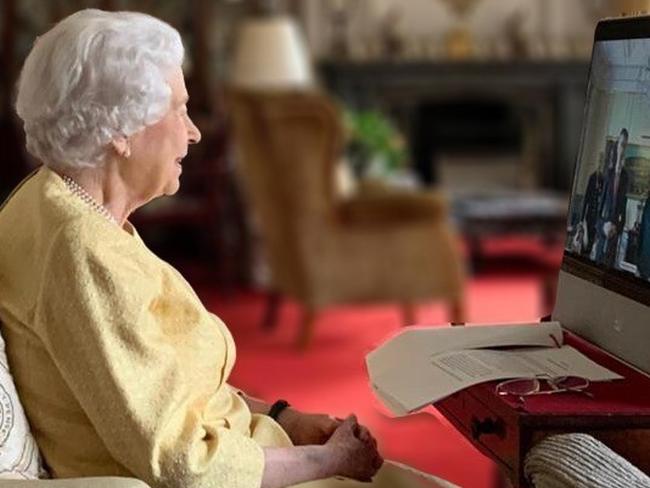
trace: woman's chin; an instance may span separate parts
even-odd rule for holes
[[[164,190],[164,195],[171,196],[177,193],[180,187],[180,182],[179,178],[175,178],[171,180],[170,180],[166,186]]]

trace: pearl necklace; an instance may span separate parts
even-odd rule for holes
[[[65,174],[62,178],[69,190],[83,201],[89,206],[100,214],[113,224],[118,225],[117,221],[105,206],[98,203],[86,190],[70,177]]]

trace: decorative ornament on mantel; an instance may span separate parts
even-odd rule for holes
[[[478,0],[443,0],[443,2],[449,6],[459,17],[463,17],[467,15],[470,10],[474,7]]]
[[[343,59],[351,57],[350,34],[351,20],[363,7],[364,3],[360,0],[327,0],[326,9],[328,15],[329,39],[329,54],[334,58]]]
[[[595,22],[606,17],[615,17],[623,15],[630,15],[643,12],[650,13],[650,0],[582,0],[582,6],[588,16]]]
[[[469,59],[474,53],[474,42],[472,34],[467,24],[467,17],[479,0],[443,0],[446,5],[457,15],[458,19],[457,25],[446,34],[445,47],[446,54],[450,59],[457,60]]]

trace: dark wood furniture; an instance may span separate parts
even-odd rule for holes
[[[470,268],[474,274],[481,272],[485,263],[484,243],[491,238],[516,235],[537,237],[549,249],[553,249],[566,238],[568,196],[556,192],[524,191],[510,191],[497,194],[490,194],[463,196],[452,199],[452,215],[466,242]],[[540,260],[539,264],[541,273],[543,313],[552,313],[556,293],[559,262]]]
[[[435,404],[436,408],[483,453],[498,463],[515,488],[529,486],[524,478],[523,463],[529,449],[544,438],[555,434],[577,432],[591,434],[645,472],[650,474],[650,382],[650,378],[575,335],[565,332],[565,342],[579,350],[598,363],[622,375],[626,379],[604,383],[594,383],[588,387],[594,398],[578,393],[560,394],[528,397],[523,404],[517,399],[499,396],[495,393],[496,382],[481,384],[459,392]]]
[[[506,235],[536,235],[551,243],[562,241],[566,235],[568,197],[562,194],[546,192],[519,192],[511,191],[495,195],[490,194],[458,197],[452,200],[452,214],[459,228],[470,244],[470,253],[473,261],[480,259],[481,241],[487,238]]]

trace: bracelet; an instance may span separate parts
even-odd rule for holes
[[[279,416],[284,410],[291,405],[285,400],[281,399],[273,403],[267,415],[277,421]]]

